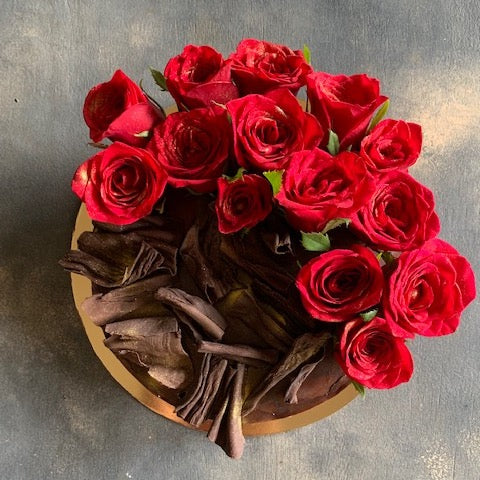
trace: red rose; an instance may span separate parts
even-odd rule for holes
[[[334,157],[319,148],[295,153],[291,156],[290,162],[283,176],[282,186],[276,198],[280,204],[286,211],[287,220],[294,228],[307,232],[320,232],[330,220],[337,218],[349,218],[369,200],[375,189],[374,178],[367,172],[364,162],[357,154],[350,152],[342,152]]]
[[[168,182],[175,187],[188,187],[197,192],[202,193],[215,191],[217,178],[221,175],[228,157],[231,143],[231,131],[226,111],[218,107],[194,109],[188,112],[179,112],[170,114],[165,121],[154,130],[153,137],[148,146],[168,174]]]
[[[301,51],[294,51],[286,46],[253,39],[244,39],[239,43],[235,52],[230,55],[232,63],[232,71],[235,82],[239,87],[242,96],[251,93],[264,93],[270,90],[282,87],[288,88],[294,95],[306,82],[306,77],[312,70],[311,66],[307,63]]]
[[[286,166],[290,154],[297,151],[316,147],[323,133],[317,121],[312,115],[305,113],[293,94],[284,88],[270,92],[265,95],[251,95],[231,101],[226,106],[231,115],[234,133],[234,145],[236,157],[239,164],[247,169],[258,171],[281,169]]]
[[[399,120],[400,121],[388,119],[382,121],[362,140],[361,145],[360,154],[364,158],[368,168],[373,172],[384,172],[394,170],[406,169],[415,163],[420,154],[422,142],[422,134],[420,125]]]
[[[187,107],[188,109],[212,106],[212,102],[225,104],[230,100],[238,97],[238,89],[232,82],[229,62],[225,62],[221,54],[209,46],[203,46],[187,45],[181,54],[169,60],[164,72],[168,89],[174,98],[179,108]]]
[[[90,90],[85,100],[83,111],[85,121],[90,130],[90,137],[94,142],[98,142],[104,138],[108,138],[114,141],[121,141],[133,146],[145,146],[153,127],[163,119],[161,112],[150,103],[137,84],[136,84],[120,70],[116,70],[110,81],[97,85]]]
[[[326,145],[328,141],[328,130],[334,131],[338,136],[341,149],[345,149],[352,145],[356,148],[365,134],[372,117],[377,108],[389,98],[380,95],[379,81],[364,74],[348,76],[344,75],[332,75],[322,72],[316,72],[308,76],[307,83],[307,92],[311,105],[311,111],[319,121],[325,132],[322,145]]]
[[[357,212],[352,219],[352,226],[360,236],[379,249],[397,251],[409,250],[419,247],[426,241],[436,236],[440,229],[440,222],[434,210],[434,199],[431,191],[411,177],[408,173],[399,171],[392,171],[379,178],[377,189],[368,203]]]
[[[230,181],[225,178],[218,178],[218,194],[215,205],[218,221],[218,227],[220,232],[226,234],[236,232],[244,228],[251,228],[267,217],[273,207],[271,186],[265,178],[254,174],[246,174],[234,181]]]
[[[166,174],[162,168],[147,151],[118,142],[114,142],[110,146],[96,154],[79,166],[72,181],[72,190],[81,200],[85,202],[88,213],[93,220],[119,225],[130,224],[149,214],[163,193],[167,180]]]
[[[386,291],[383,301],[384,317],[392,323],[392,329],[395,335],[403,337],[412,337],[416,334],[428,336],[438,336],[452,333],[457,329],[462,311],[476,297],[474,274],[468,261],[463,257],[449,244],[439,239],[433,239],[424,244],[420,249],[402,253],[398,259],[395,269],[388,278],[386,285]]]
[[[359,313],[368,309],[379,303],[382,292],[384,280],[383,275],[379,262],[374,254],[368,249],[359,245],[354,245],[349,249],[335,249],[322,254],[311,260],[301,268],[296,280],[296,284],[304,307],[311,316],[322,321],[335,322],[342,322],[356,317]]]
[[[367,323],[361,319],[357,319],[345,324],[336,355],[336,359],[346,374],[355,381],[369,388],[386,389],[394,387],[401,383],[406,382],[411,378],[413,371],[413,361],[410,353],[403,339],[393,336],[385,319],[377,317]]]

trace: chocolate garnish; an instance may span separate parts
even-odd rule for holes
[[[83,275],[96,284],[104,287],[111,288],[128,285],[148,276],[157,271],[164,269],[174,274],[176,270],[175,251],[171,252],[168,263],[163,255],[147,243],[143,241],[134,246],[126,239],[114,234],[91,234],[88,238],[97,238],[101,246],[94,254],[79,250],[72,250],[59,262],[62,267],[71,272]],[[119,251],[114,261],[105,257],[111,256],[106,252],[107,248],[112,253]]]
[[[155,299],[154,295],[159,288],[171,283],[171,278],[169,274],[164,274],[136,282],[128,286],[112,290],[104,294],[96,294],[84,300],[82,304],[82,308],[95,325],[104,325],[111,322],[120,320],[150,316],[163,316],[165,313],[165,307]]]
[[[193,379],[193,370],[190,358],[183,349],[181,341],[181,334],[176,318],[169,316],[165,317],[155,317],[132,319],[108,324],[105,328],[106,333],[110,335],[104,342],[109,349],[120,356],[127,357],[139,365],[147,368],[150,376],[166,387],[172,389],[184,389]]]
[[[278,359],[278,351],[271,349],[259,349],[247,345],[233,344],[226,344],[201,340],[198,344],[198,353],[209,353],[227,359],[255,366],[262,366],[266,364],[275,364]]]
[[[268,248],[274,253],[278,255],[293,254],[292,243],[290,235],[290,230],[284,220],[277,215],[272,214],[260,225],[261,231],[261,237]]]
[[[220,359],[211,355],[207,354],[204,358],[199,378],[198,378],[196,387],[189,398],[181,405],[176,408],[177,415],[194,426],[198,427],[206,421],[217,394],[221,386],[222,381],[228,362],[224,359]]]
[[[226,323],[224,319],[217,309],[199,297],[188,294],[182,290],[175,288],[170,288],[161,288],[156,292],[155,297],[159,301],[172,307],[184,313],[197,323],[209,336],[216,340],[221,339],[224,333],[226,327]]]
[[[229,263],[227,263],[225,257],[220,252],[221,235],[218,230],[215,219],[212,215],[206,215],[207,211],[199,215],[187,233],[180,250],[181,257],[191,276],[195,281],[202,292],[210,302],[214,302],[222,298],[231,290],[235,277],[235,272],[233,266]]]
[[[286,292],[294,282],[299,268],[293,255],[276,255],[266,246],[261,237],[261,230],[256,227],[243,236],[236,234],[222,236],[221,251],[232,261],[252,276],[265,282],[273,289],[280,292]]]
[[[244,417],[254,410],[258,403],[263,397],[270,390],[278,383],[312,357],[320,352],[324,347],[326,342],[331,338],[331,334],[327,333],[322,333],[318,334],[312,333],[307,333],[297,338],[294,342],[291,349],[288,353],[251,392],[244,405],[243,410]]]
[[[307,378],[313,371],[317,366],[323,359],[323,355],[322,358],[313,362],[303,365],[299,371],[297,375],[290,385],[286,393],[284,398],[285,402],[292,404],[298,403],[298,399],[297,395],[299,390]]]
[[[243,396],[242,394],[245,370],[244,364],[237,364],[237,367],[229,375],[228,390],[223,402],[214,419],[207,436],[212,441],[221,447],[229,457],[236,459],[240,458],[243,453],[245,441],[242,429],[242,410]]]
[[[254,332],[253,341],[248,343],[254,346],[263,346],[262,343],[281,352],[287,351],[293,342],[293,338],[290,334],[287,320],[282,321],[274,315],[274,311],[267,309],[267,307],[256,301],[255,297],[246,289],[240,289],[231,292],[224,300],[221,304],[222,311],[228,320],[229,328],[233,328],[239,324],[251,332]],[[227,330],[227,342],[231,336]]]

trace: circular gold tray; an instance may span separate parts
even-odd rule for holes
[[[141,403],[153,411],[175,422],[191,428],[191,426],[176,415],[174,411],[174,407],[147,389],[120,361],[104,344],[105,336],[102,328],[93,324],[81,307],[82,302],[88,297],[92,295],[91,282],[83,276],[71,274],[72,288],[75,304],[82,320],[88,338],[97,356],[116,381],[121,385],[135,398]],[[310,424],[328,416],[340,409],[356,397],[357,393],[353,385],[349,385],[334,397],[312,408],[291,416],[272,420],[255,423],[244,422],[243,431],[245,435],[258,435],[282,432]],[[71,244],[72,249],[77,249],[77,240],[80,234],[85,231],[92,231],[93,226],[83,203],[78,214]]]

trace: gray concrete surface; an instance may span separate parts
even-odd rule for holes
[[[480,476],[479,302],[470,307],[456,336],[434,340],[417,338],[412,345],[417,370],[411,382],[392,391],[372,391],[325,421],[285,434],[249,439],[243,460],[231,461],[199,434],[167,421],[141,406],[115,383],[96,358],[84,334],[71,297],[69,278],[55,263],[68,248],[78,203],[68,186],[75,167],[91,153],[80,111],[87,88],[108,78],[119,66],[135,79],[148,78],[147,65],[161,67],[187,43],[211,44],[228,54],[242,37],[261,37],[300,48],[309,43],[315,68],[335,72],[366,72],[383,80],[383,91],[392,98],[392,116],[422,123],[424,130],[424,152],[413,174],[434,190],[443,227],[441,236],[469,257],[479,274],[480,216],[480,41],[479,37],[480,7],[475,0],[398,0],[220,1],[214,0],[140,1],[24,1],[0,0],[0,478],[9,480],[76,479],[260,479],[477,480]]]

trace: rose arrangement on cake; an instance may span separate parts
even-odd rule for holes
[[[264,41],[245,39],[227,59],[212,47],[190,45],[168,61],[164,73],[151,69],[156,84],[172,96],[179,110],[166,115],[163,107],[119,69],[110,80],[89,90],[83,112],[96,153],[77,168],[71,189],[84,202],[95,229],[80,236],[77,247],[60,262],[67,270],[84,275],[92,282],[93,295],[84,302],[83,309],[105,331],[105,343],[150,390],[174,405],[177,415],[195,427],[208,429],[208,436],[234,458],[243,454],[242,423],[289,416],[329,399],[352,382],[358,390],[391,388],[411,379],[414,364],[406,342],[418,335],[439,336],[456,331],[462,311],[475,297],[475,279],[469,263],[451,245],[437,238],[440,228],[432,192],[407,172],[420,156],[422,141],[421,126],[404,120],[384,119],[390,100],[381,94],[379,81],[364,74],[336,75],[312,70],[308,47],[301,51]],[[299,102],[296,94],[306,86],[307,101]]]

